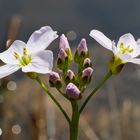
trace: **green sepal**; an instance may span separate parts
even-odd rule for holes
[[[89,52],[84,53],[86,52],[81,52],[80,56],[77,49],[74,56],[74,61],[78,64],[79,64],[83,63],[84,59],[88,57],[89,57]]]
[[[63,71],[68,69],[69,64],[68,57],[66,57],[64,61],[62,59],[58,58],[57,63],[58,68]]]
[[[28,77],[30,77],[32,79],[36,79],[38,75],[36,74],[38,73],[33,72],[30,72],[26,73]]]
[[[66,84],[70,83],[70,82],[74,83],[75,82],[75,78],[74,76],[71,80],[69,76],[66,76],[64,80]]]
[[[115,55],[109,64],[109,69],[111,70],[112,74],[116,74],[120,73],[123,67],[126,62],[125,62],[118,57],[116,56]]]
[[[71,50],[72,49],[66,48],[65,51],[67,54],[68,58],[68,62],[71,62],[73,58]]]
[[[49,80],[49,83],[51,87],[56,87],[54,88],[60,89],[62,86],[61,80],[60,79],[56,81],[56,83],[51,82],[51,80]]]

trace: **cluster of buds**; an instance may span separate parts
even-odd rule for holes
[[[71,100],[77,100],[81,99],[83,91],[88,84],[90,83],[92,76],[93,70],[91,61],[89,57],[89,52],[87,46],[86,40],[84,39],[81,40],[76,50],[74,57],[74,61],[77,65],[78,63],[78,71],[74,73],[70,68],[70,65],[73,59],[72,54],[69,43],[65,35],[61,35],[60,40],[59,46],[59,50],[57,62],[57,67],[59,68],[60,72],[60,74],[59,74],[55,72],[50,73],[49,82],[51,87],[54,87],[60,90],[64,90],[60,93],[62,93],[66,96],[65,97]],[[65,89],[60,89],[63,88]]]

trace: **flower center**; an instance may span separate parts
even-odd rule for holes
[[[31,54],[27,54],[27,49],[25,48],[23,48],[23,55],[21,56],[16,52],[14,52],[14,57],[19,60],[20,65],[24,66],[28,65],[31,61],[32,59],[32,55]]]
[[[120,48],[119,53],[124,54],[130,53],[134,51],[132,47],[131,47],[129,44],[126,48],[122,42],[120,45]]]

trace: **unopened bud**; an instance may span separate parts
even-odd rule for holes
[[[66,95],[71,99],[79,99],[80,97],[80,91],[77,86],[72,83],[69,83],[66,88]]]
[[[80,63],[82,61],[87,57],[88,57],[88,51],[87,44],[85,39],[82,39],[78,46],[75,54],[74,59],[76,63]]]
[[[51,87],[61,88],[62,86],[61,80],[59,74],[56,72],[51,72],[49,76],[49,82]]]
[[[61,49],[65,50],[66,53],[68,57],[68,58],[69,63],[72,59],[72,53],[70,48],[69,43],[67,39],[63,33],[60,38],[59,47]]]
[[[68,57],[64,49],[60,49],[59,53],[58,54],[58,58],[57,62],[58,68],[62,70],[67,69],[68,65]]]
[[[85,58],[83,64],[84,69],[85,68],[93,66],[92,65],[90,58]]]
[[[63,33],[60,37],[59,48],[62,49],[66,50],[66,48],[70,48],[69,43],[65,35]]]
[[[58,54],[58,59],[59,57],[62,61],[66,61],[65,60],[67,57],[67,55],[64,49],[60,49],[59,53]]]
[[[87,44],[85,39],[82,39],[78,46],[77,50],[79,55],[81,56],[82,55],[87,56],[88,52]]]
[[[82,77],[81,81],[83,85],[84,83],[84,85],[89,83],[91,80],[92,75],[93,71],[94,70],[90,67],[87,68],[82,71],[82,76],[81,79]]]
[[[75,75],[73,71],[69,69],[67,72],[65,80],[66,83],[69,83],[74,80]]]

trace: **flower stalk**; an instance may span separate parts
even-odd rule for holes
[[[41,80],[38,76],[36,79],[36,80],[40,85],[45,92],[45,94],[46,92],[49,96],[58,107],[63,114],[69,124],[70,124],[70,119],[65,111],[59,103],[55,98],[50,92],[43,82]]]
[[[77,101],[71,100],[72,110],[72,117],[71,122],[69,128],[70,126],[70,140],[77,140],[78,139],[78,135],[79,121],[79,117],[80,117],[78,105]]]
[[[97,92],[103,85],[112,75],[112,73],[110,70],[105,76],[99,83],[92,91],[86,99],[82,105],[79,112],[81,114],[86,105],[93,95],[95,95],[96,92],[97,94]]]

